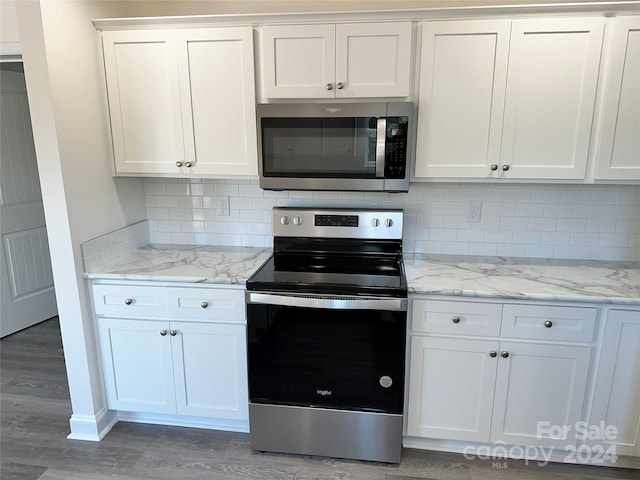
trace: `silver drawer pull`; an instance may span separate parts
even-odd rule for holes
[[[166,329],[162,329],[160,332],[161,337],[162,336],[166,336],[167,332],[167,330]]]
[[[544,322],[544,326],[547,328],[551,328],[553,324],[553,322],[549,320],[548,320]]]
[[[509,356],[509,352],[505,351],[502,351],[501,353],[501,357],[506,358],[510,357]]]
[[[133,302],[134,301],[130,298],[126,298],[124,301],[125,304],[127,305],[131,305]]]
[[[205,309],[208,308],[209,305],[207,301],[203,301],[201,304],[201,308]]]
[[[461,319],[461,317],[459,316],[454,316],[453,318],[452,316],[452,321],[455,325],[456,324],[460,323]]]
[[[489,352],[489,356],[492,358],[498,357],[497,356],[497,352],[494,350],[493,350]]]
[[[170,332],[169,332],[171,336],[176,336],[177,334],[177,330],[172,330],[174,329],[170,330]]]

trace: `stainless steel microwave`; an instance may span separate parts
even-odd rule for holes
[[[318,104],[262,104],[257,107],[260,188],[272,190],[311,190],[407,192],[409,187],[409,161],[412,148],[412,127],[413,105],[409,103],[364,103]]]

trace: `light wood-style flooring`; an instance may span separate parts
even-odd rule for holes
[[[250,451],[248,434],[119,422],[101,443],[67,440],[71,411],[58,320],[55,318],[0,340],[0,480],[120,480],[146,479],[165,480],[217,479],[276,480],[413,480],[417,479],[454,480],[548,479],[553,480],[640,479],[640,471],[608,468],[553,464],[542,467],[511,460],[506,461],[506,468],[493,468],[490,460],[467,461],[464,456],[411,449],[405,449],[400,466],[367,462],[255,452]]]

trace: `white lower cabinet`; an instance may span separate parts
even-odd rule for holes
[[[247,370],[246,357],[246,332],[243,290],[204,288],[157,287],[117,285],[93,285],[93,296],[97,318],[98,336],[108,408],[116,411],[180,415],[244,421],[248,419]]]
[[[545,425],[572,425],[581,419],[587,385],[591,352],[591,344],[573,345],[553,343],[553,335],[566,336],[562,325],[579,323],[578,331],[589,331],[587,343],[593,339],[597,308],[475,302],[414,299],[413,303],[407,429],[408,436],[447,440],[479,442],[503,442],[510,445],[534,445],[538,447],[563,447],[577,442],[573,437],[551,438]],[[512,327],[508,337],[499,333],[506,323]],[[478,332],[479,318],[486,327],[486,336]],[[552,340],[527,341],[545,336]],[[443,322],[447,309],[449,321]]]
[[[596,370],[595,390],[588,424],[599,426],[601,436],[595,431],[590,443],[606,448],[614,447],[616,455],[624,455],[640,457],[640,309],[622,308],[607,310],[599,363]]]

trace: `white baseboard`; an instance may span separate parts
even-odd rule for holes
[[[118,421],[117,415],[112,411],[106,410],[102,410],[93,416],[73,414],[70,419],[70,424],[71,432],[66,438],[74,440],[96,441],[100,441],[112,428]]]

